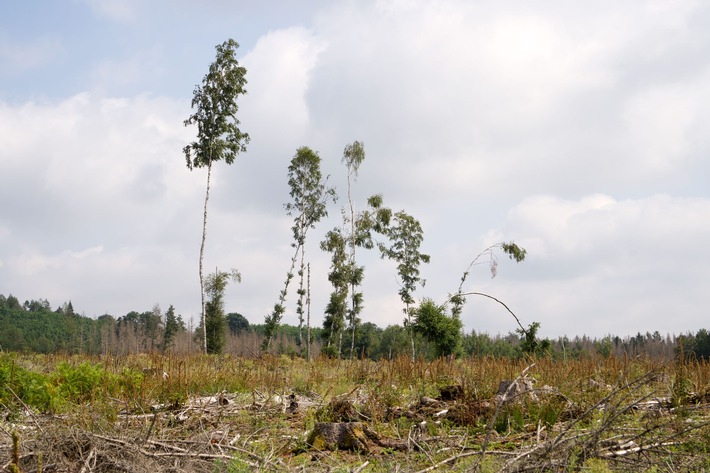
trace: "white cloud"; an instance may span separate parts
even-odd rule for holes
[[[304,97],[309,87],[310,73],[325,45],[316,38],[307,29],[295,27],[270,32],[260,38],[255,47],[242,59],[242,64],[248,69],[248,95],[244,97],[244,109],[256,130],[268,130],[279,135],[302,137],[309,122],[309,111]]]
[[[710,98],[710,88],[707,84],[710,77],[710,67],[697,78],[691,81],[684,80],[669,84],[661,84],[640,90],[628,99],[624,113],[624,120],[629,136],[629,155],[635,157],[630,162],[634,164],[634,169],[661,174],[674,173],[684,168],[695,157],[691,155],[697,150],[697,141],[702,147],[707,142],[701,133],[710,121],[710,116],[701,105]]]
[[[516,266],[503,257],[496,280],[481,266],[471,275],[470,286],[500,297],[527,323],[539,320],[544,334],[593,334],[691,330],[701,327],[708,262],[697,244],[708,240],[709,116],[701,105],[707,101],[710,64],[703,3],[622,3],[610,1],[587,5],[542,1],[514,5],[447,0],[439,2],[337,2],[299,15],[300,25],[258,7],[249,28],[252,47],[239,60],[248,70],[248,95],[240,99],[239,117],[253,142],[231,167],[221,163],[214,168],[209,211],[206,268],[239,268],[245,281],[228,292],[228,307],[260,323],[282,286],[290,256],[291,221],[282,208],[288,198],[287,165],[296,148],[307,144],[322,153],[324,170],[343,193],[346,178],[340,160],[344,144],[362,139],[368,152],[354,190],[360,206],[371,193],[383,193],[386,205],[406,210],[422,221],[432,263],[421,269],[429,284],[415,296],[447,297],[473,255],[493,242],[513,240],[530,250],[528,261]],[[213,56],[190,64],[184,51],[197,49],[189,35],[170,44],[153,16],[135,20],[134,4],[91,4],[116,21],[112,33],[142,34],[146,45],[139,52],[98,54],[73,73],[94,79],[90,91],[55,100],[0,105],[0,200],[13,203],[0,214],[0,284],[25,298],[48,297],[55,304],[70,298],[90,314],[149,309],[156,301],[188,315],[199,310],[197,263],[205,181],[204,170],[187,171],[180,149],[196,135],[181,124],[189,114],[189,86],[179,98],[160,97],[149,91],[159,75],[170,91],[184,67],[200,78]],[[384,325],[402,321],[395,267],[371,254],[362,259],[366,267],[364,320]],[[314,319],[318,323],[330,289],[326,279],[329,258],[317,249],[317,239],[340,218],[337,208],[314,232],[308,251],[313,263]],[[488,300],[470,300],[465,317],[467,329],[507,332],[516,326],[502,308]],[[105,97],[103,91],[125,86],[146,94]],[[188,28],[175,14],[169,28]],[[199,10],[204,22],[221,11]]]
[[[680,198],[663,195],[619,201],[604,195],[592,195],[574,201],[550,196],[529,197],[509,211],[507,226],[489,234],[489,241],[499,240],[504,235],[522,235],[516,242],[528,249],[528,259],[520,265],[506,270],[503,286],[493,281],[484,284],[487,289],[500,292],[528,323],[537,320],[550,333],[603,335],[607,333],[626,334],[656,330],[673,333],[700,328],[704,322],[703,306],[705,281],[710,277],[710,258],[705,252],[697,250],[699,244],[710,239],[710,199]]]
[[[1,178],[6,192],[13,190],[17,196],[32,202],[47,195],[55,210],[66,208],[81,209],[88,218],[100,218],[107,208],[112,208],[115,215],[132,204],[141,206],[130,211],[140,211],[150,203],[155,204],[156,200],[181,195],[174,185],[195,187],[174,164],[180,162],[180,148],[186,137],[178,113],[186,104],[156,97],[142,96],[131,99],[106,99],[83,93],[58,103],[44,103],[30,102],[16,107],[7,105],[0,108],[0,120],[9,137],[1,143],[3,167],[11,171]],[[29,188],[18,185],[18,177],[33,179],[33,185]],[[44,216],[49,217],[55,212],[46,207]],[[86,225],[90,223],[81,219],[77,224]]]
[[[140,96],[129,99],[107,99],[83,93],[57,103],[32,102],[16,106],[0,105],[0,123],[7,134],[0,146],[0,163],[5,171],[0,177],[0,195],[5,202],[16,202],[3,213],[4,243],[0,256],[12,270],[33,277],[13,279],[13,286],[23,286],[28,295],[53,287],[52,294],[67,290],[67,299],[70,293],[85,295],[86,300],[94,300],[92,281],[113,275],[119,276],[126,269],[141,275],[134,280],[141,281],[146,287],[151,285],[151,272],[140,273],[139,267],[125,268],[116,254],[129,255],[130,261],[140,261],[159,241],[168,248],[184,240],[194,241],[198,233],[200,196],[203,192],[201,176],[187,172],[180,150],[186,141],[185,129],[181,126],[180,114],[187,104],[158,97]],[[195,221],[194,232],[185,225]],[[3,287],[9,287],[11,281],[3,280]],[[37,297],[56,297],[51,295],[33,294]],[[13,278],[8,271],[2,278]]]

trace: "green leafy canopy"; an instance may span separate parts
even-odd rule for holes
[[[183,149],[189,169],[211,166],[213,162],[223,160],[228,164],[232,164],[238,154],[245,151],[250,138],[248,134],[241,131],[239,127],[237,98],[246,93],[246,69],[238,64],[235,53],[239,46],[232,38],[215,47],[217,51],[216,60],[210,65],[208,73],[204,77],[201,85],[196,85],[191,106],[195,112],[184,122],[185,126],[198,124],[197,140]]]

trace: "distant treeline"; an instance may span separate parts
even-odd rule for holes
[[[49,353],[123,354],[159,351],[178,353],[199,353],[201,346],[200,331],[195,327],[187,326],[180,315],[175,315],[172,306],[165,313],[158,304],[150,310],[141,312],[133,311],[119,317],[106,314],[95,319],[76,313],[70,301],[53,310],[47,300],[33,300],[20,303],[17,297],[0,295],[0,349],[6,351]],[[599,339],[585,336],[563,337],[549,341],[548,355],[558,359],[577,359],[587,357],[632,356],[644,355],[667,359],[675,357],[682,351],[684,356],[710,360],[710,331],[701,328],[696,334],[662,335],[658,331],[624,338],[610,335]],[[354,357],[375,359],[390,358],[409,354],[411,349],[409,335],[404,327],[397,325],[381,328],[372,323],[363,323],[357,330]],[[490,356],[515,358],[523,356],[522,338],[519,333],[512,332],[505,335],[490,335],[472,331],[462,336],[463,355],[478,357]],[[228,335],[225,352],[243,356],[259,356],[266,328],[263,324],[251,324],[240,314],[231,313],[227,315]],[[294,326],[281,325],[272,345],[271,352],[296,356],[305,352],[305,330]],[[318,354],[321,347],[322,328],[312,328],[312,353]],[[418,338],[418,353],[431,353],[425,339]],[[349,346],[343,352],[345,357],[350,357]]]

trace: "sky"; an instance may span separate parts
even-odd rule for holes
[[[188,170],[181,149],[196,138],[196,129],[182,125],[190,114],[192,94],[215,57],[215,46],[231,37],[239,43],[238,60],[247,70],[247,94],[238,100],[241,128],[252,137],[247,150],[231,165],[218,162],[213,171],[205,253],[205,271],[239,269],[243,282],[227,287],[225,311],[242,313],[251,323],[261,323],[276,302],[291,261],[292,219],[283,208],[290,200],[286,169],[297,148],[305,145],[320,153],[323,170],[341,198],[308,236],[306,255],[311,264],[312,322],[319,326],[331,289],[327,279],[330,259],[317,245],[328,230],[341,224],[341,207],[346,204],[347,172],[341,161],[344,147],[356,140],[364,143],[366,156],[352,189],[355,208],[363,210],[368,196],[382,193],[385,205],[419,219],[425,235],[421,250],[432,258],[420,271],[427,284],[413,295],[442,303],[453,293],[470,262],[491,245],[510,240],[527,249],[527,259],[519,265],[497,251],[497,276],[492,279],[485,254],[472,269],[463,290],[486,293],[504,302],[526,326],[537,320],[542,337],[626,335],[650,332],[678,334],[709,327],[710,212],[710,3],[684,0],[567,2],[536,0],[524,2],[437,0],[186,1],[182,0],[32,0],[0,3],[0,293],[24,300],[47,299],[54,308],[70,300],[76,311],[92,317],[173,307],[186,319],[198,319],[201,307],[198,268],[206,178],[205,169]],[[383,327],[403,321],[395,263],[361,250],[357,258],[365,267],[363,320]],[[465,330],[504,335],[518,327],[511,315],[492,299],[470,296],[462,314]],[[297,325],[295,285],[291,287],[283,322]]]

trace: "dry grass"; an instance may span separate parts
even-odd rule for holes
[[[13,357],[12,368],[41,374],[56,401],[44,412],[0,387],[0,471],[11,471],[13,431],[19,435],[18,465],[21,471],[176,471],[437,471],[700,471],[710,468],[710,364],[694,362],[661,362],[646,358],[613,358],[562,362],[549,359],[525,360],[492,359],[412,361],[405,357],[390,361],[354,361],[319,359],[310,364],[301,359],[270,356],[254,359],[231,357],[137,355],[96,358],[53,356]],[[315,423],[342,420],[345,411],[348,419],[364,422],[384,440],[378,445],[404,445],[406,450],[376,446],[366,453],[354,451],[316,451],[304,441]],[[504,401],[497,395],[500,381],[519,379],[524,372],[534,389]],[[84,373],[93,383],[82,391],[67,389],[61,382],[80,382]],[[455,396],[439,396],[446,386],[459,386]],[[7,385],[20,393],[19,373]],[[65,378],[55,375],[62,366]]]

